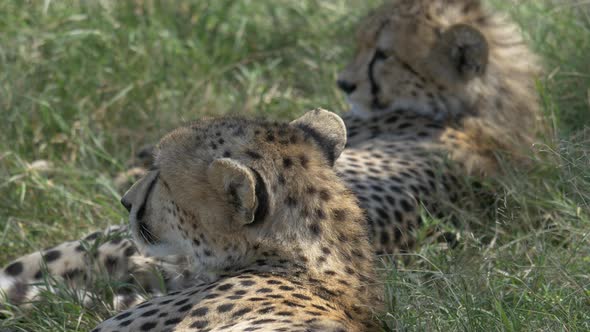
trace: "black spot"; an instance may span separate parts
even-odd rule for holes
[[[404,220],[403,219],[402,213],[396,210],[395,212],[394,210],[394,214],[395,220],[399,223],[400,223]]]
[[[266,307],[261,309],[256,312],[259,314],[266,314],[273,311],[274,310],[274,306],[268,306],[270,307]]]
[[[222,313],[230,311],[234,308],[234,304],[228,303],[230,304],[223,304],[217,307],[217,311],[220,313]]]
[[[232,135],[237,136],[243,136],[244,134],[244,127],[243,129],[240,125],[240,127],[236,128],[232,134]]]
[[[61,252],[57,250],[52,250],[47,252],[43,255],[43,259],[48,263],[56,260],[60,258],[61,256]]]
[[[277,321],[274,319],[258,319],[260,320],[253,321],[252,324],[257,325],[269,323]]]
[[[251,286],[255,284],[255,282],[250,280],[244,280],[239,282],[244,286]]]
[[[7,274],[11,276],[16,276],[23,272],[23,265],[22,263],[17,261],[18,262],[15,262],[6,267],[5,272]]]
[[[381,208],[377,208],[376,211],[378,214],[380,218],[384,219],[388,219],[389,217],[388,213],[383,209]]]
[[[398,129],[405,129],[410,127],[413,125],[410,123],[403,123],[399,125],[398,124]]]
[[[178,312],[184,312],[190,310],[192,308],[193,304],[187,304],[183,306],[179,308],[178,307]]]
[[[62,274],[63,279],[67,279],[71,280],[75,278],[77,276],[82,273],[82,270],[78,269],[70,269],[72,270],[68,270]]]
[[[158,313],[159,310],[157,309],[153,309],[148,311],[147,311],[141,314],[140,316],[143,317],[148,317],[153,315],[157,313]]]
[[[224,284],[220,286],[217,289],[221,291],[225,291],[230,289],[234,286],[231,284]]]
[[[288,206],[293,207],[297,205],[297,201],[294,197],[290,196],[288,196],[285,201],[285,204]]]
[[[209,309],[206,307],[201,307],[191,312],[191,316],[196,317],[202,317],[206,315],[208,313]]]
[[[414,210],[414,206],[410,204],[407,200],[401,200],[400,203],[401,206],[406,213],[412,212]]]
[[[380,193],[384,191],[384,190],[381,186],[373,185],[372,184],[371,189],[372,189],[377,192],[381,192]]]
[[[114,320],[118,320],[119,321],[124,319],[132,315],[132,313],[130,312],[125,312],[123,313],[122,313],[118,315],[114,318]]]
[[[140,326],[142,331],[149,331],[156,327],[158,323],[156,322],[147,322]]]
[[[320,305],[314,304],[312,304],[313,307],[322,311],[323,311],[327,312],[328,310],[324,307]]]
[[[346,216],[347,216],[346,210],[342,209],[336,209],[332,211],[333,217],[334,220],[337,221],[342,222],[346,220]]]
[[[280,299],[284,298],[284,296],[276,294],[269,294],[265,296],[268,298],[276,299]]]
[[[283,160],[283,164],[284,168],[290,168],[293,164],[293,163],[292,159],[288,157],[284,157]]]
[[[383,230],[381,234],[380,241],[382,245],[384,245],[388,244],[390,239],[389,240],[389,235]]]
[[[373,200],[381,203],[382,201],[383,203],[383,200],[381,196],[377,194],[372,194],[371,193],[370,198]]]
[[[395,115],[393,115],[389,117],[385,120],[385,123],[389,124],[394,123],[398,121],[399,117]]]
[[[329,201],[331,197],[329,191],[324,189],[319,192],[320,199],[324,201]]]
[[[316,217],[321,220],[325,219],[326,217],[324,211],[320,209],[317,209],[315,212]]]
[[[308,157],[304,155],[300,155],[299,159],[300,159],[301,166],[304,168],[307,168],[308,166],[309,161]]]
[[[284,303],[282,304],[284,304],[290,307],[305,307],[300,304],[292,301],[286,300],[282,302]]]
[[[267,300],[265,298],[257,297],[252,297],[254,298],[249,298],[248,301],[257,302],[263,301]]]
[[[153,304],[150,302],[146,302],[142,304],[136,307],[139,309],[151,306]]]
[[[208,321],[204,320],[200,321],[196,321],[191,324],[190,327],[193,328],[201,329],[205,327],[209,324]]]
[[[232,157],[231,156],[231,152],[229,151],[224,151],[223,156],[223,157],[228,158]]]
[[[394,198],[391,196],[390,195],[386,195],[385,198],[389,204],[394,205],[395,205],[395,201],[396,202]]]
[[[176,306],[179,306],[184,304],[188,302],[189,300],[189,298],[185,298],[185,299],[179,301],[173,304]]]
[[[318,316],[322,315],[321,313],[307,310],[308,311],[304,311],[308,314],[314,316]]]
[[[311,225],[310,223],[309,229],[313,235],[318,236],[321,234],[321,228],[319,224],[317,223],[312,223]]]
[[[293,297],[304,300],[308,300],[308,301],[312,299],[311,297],[301,294],[295,293],[291,295],[293,296]]]
[[[164,325],[174,325],[179,323],[183,320],[180,318],[171,318],[173,319],[169,319],[164,322]]]
[[[252,309],[248,308],[243,308],[233,313],[232,316],[233,318],[243,316],[243,315],[252,311]]]
[[[250,150],[247,150],[245,153],[250,157],[253,159],[257,160],[262,158],[262,156],[258,153],[254,151]]]

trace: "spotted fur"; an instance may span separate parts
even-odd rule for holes
[[[202,331],[217,330],[240,331],[269,330],[290,331],[367,331],[375,328],[371,321],[371,310],[378,302],[365,218],[355,198],[332,169],[334,161],[343,150],[346,140],[344,124],[337,115],[322,110],[314,110],[289,124],[241,119],[226,119],[203,121],[179,128],[162,139],[157,150],[154,168],[125,194],[121,202],[130,210],[130,225],[134,239],[142,251],[158,256],[176,255],[189,258],[195,275],[192,286],[146,302],[121,313],[99,325],[95,331]]]
[[[338,85],[345,91],[352,106],[352,113],[359,117],[369,117],[376,112],[400,110],[428,116],[447,127],[440,137],[453,159],[461,163],[467,171],[473,174],[493,174],[498,168],[495,154],[503,151],[515,161],[524,162],[536,137],[544,128],[535,89],[535,79],[539,73],[538,60],[525,44],[517,27],[499,14],[485,9],[479,0],[392,0],[379,7],[362,22],[357,34],[357,52],[353,60],[339,76]]]

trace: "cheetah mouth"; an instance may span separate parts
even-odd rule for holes
[[[143,241],[145,241],[146,244],[150,245],[154,245],[158,244],[158,240],[150,230],[148,226],[144,221],[138,220],[137,227],[138,233]]]
[[[159,171],[152,179],[148,186],[146,193],[140,206],[135,213],[134,217],[132,212],[130,215],[130,222],[134,229],[138,239],[148,245],[156,245],[159,241],[157,236],[153,232],[145,221],[146,207],[148,205],[149,199],[159,178]]]

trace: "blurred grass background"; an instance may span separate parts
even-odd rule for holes
[[[380,1],[340,0],[285,0],[117,1],[0,1],[0,200],[0,266],[20,255],[77,237],[108,224],[124,223],[126,217],[112,180],[116,173],[125,169],[125,163],[143,144],[156,142],[160,136],[183,121],[206,115],[238,113],[288,119],[319,106],[341,113],[348,108],[334,84],[337,74],[354,52],[353,33],[360,18]],[[488,182],[495,191],[495,205],[461,214],[470,227],[460,231],[463,236],[460,247],[450,250],[424,240],[408,264],[383,271],[390,297],[389,310],[380,317],[390,330],[413,331],[522,331],[590,331],[590,144],[590,1],[525,0],[489,0],[489,5],[512,16],[521,26],[532,48],[543,56],[546,73],[537,84],[545,112],[557,132],[552,144],[535,147],[559,162],[540,165],[527,174],[508,168],[506,177]],[[26,316],[14,310],[0,324],[0,328],[21,331],[84,331],[109,314],[108,308],[85,310],[73,296],[50,297]]]

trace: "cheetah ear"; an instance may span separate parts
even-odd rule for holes
[[[233,216],[233,221],[235,225],[245,225],[254,222],[258,203],[256,195],[256,186],[257,176],[251,169],[232,159],[226,158],[221,158],[213,161],[209,166],[207,172],[208,180],[215,191],[225,198],[234,211]]]
[[[452,83],[463,83],[477,77],[481,76],[485,73],[489,58],[489,45],[485,37],[480,31],[475,28],[465,24],[457,24],[452,26],[442,33],[435,45],[428,59],[428,65],[433,73],[433,77],[437,77],[448,80]]]
[[[317,109],[309,111],[299,118],[291,122],[291,125],[295,126],[301,129],[309,136],[314,139],[323,151],[329,162],[332,167],[343,150],[346,144],[347,137],[345,124],[341,118],[336,114],[323,109]]]

